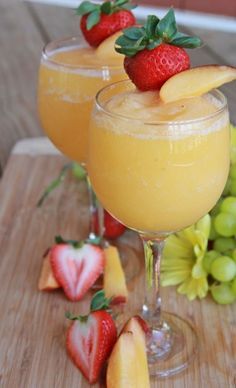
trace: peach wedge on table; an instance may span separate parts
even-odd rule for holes
[[[125,303],[128,298],[128,292],[126,283],[125,276],[121,263],[119,253],[117,248],[113,246],[110,246],[104,249],[105,257],[104,280],[103,279],[104,284],[103,289],[104,287],[105,294],[107,298],[112,298],[112,304]]]
[[[57,289],[61,287],[58,283],[54,276],[51,266],[50,261],[50,249],[45,257],[44,257],[41,271],[40,276],[38,283],[38,289],[41,291],[51,291],[55,289]]]
[[[191,97],[200,96],[208,92],[213,89],[217,88],[226,83],[236,80],[236,67],[213,65],[205,65],[198,67],[192,68],[179,73],[168,79],[163,85],[160,90],[160,97],[163,102],[167,103],[178,100]]]
[[[145,334],[136,317],[133,317],[126,325],[118,339],[112,351],[108,364],[106,380],[107,382],[107,388],[150,388],[149,374],[147,361],[145,341]]]

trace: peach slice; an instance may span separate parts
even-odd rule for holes
[[[122,35],[122,31],[119,31],[117,32],[106,39],[97,47],[95,52],[97,57],[98,57],[101,59],[107,59],[107,58],[111,59],[111,58],[116,60],[118,61],[117,65],[119,65],[119,61],[121,63],[123,63],[124,58],[125,57],[115,51],[115,42],[117,38],[121,35]]]
[[[125,303],[128,298],[128,292],[126,284],[125,275],[121,263],[119,253],[117,248],[113,246],[110,246],[104,249],[105,255],[105,259],[104,278],[103,283],[104,281],[104,287],[105,294],[107,298],[113,297],[112,304]]]
[[[108,364],[106,379],[107,383],[107,388],[150,388],[150,384],[147,363],[144,334],[141,328],[135,328],[134,331],[123,332],[119,337],[112,351]],[[133,323],[139,325],[138,323]]]
[[[142,381],[144,382],[144,387],[149,387],[149,374],[147,358],[146,351],[146,341],[145,337],[149,332],[149,328],[147,324],[142,318],[138,316],[134,316],[126,323],[122,331],[122,333],[128,332],[132,332],[134,335],[136,346],[137,353],[139,357],[139,367],[136,373],[137,373],[137,378]]]
[[[160,97],[162,101],[166,103],[186,98],[192,97],[199,96],[207,92],[224,84],[232,81],[236,79],[236,68],[228,66],[212,65],[203,66],[192,68],[179,73],[168,79],[163,85],[160,90]]]
[[[41,291],[49,291],[60,288],[60,286],[56,280],[54,276],[53,272],[51,268],[50,259],[50,249],[49,251],[45,257],[44,258],[41,271],[40,276],[38,283],[38,289]]]

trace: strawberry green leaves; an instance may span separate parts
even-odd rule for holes
[[[201,46],[202,42],[198,37],[192,37],[182,33],[178,32],[175,17],[174,10],[171,8],[163,18],[161,19],[154,15],[149,15],[145,24],[141,27],[133,27],[123,30],[123,35],[116,40],[116,51],[129,57],[133,57],[136,53],[145,49],[151,50],[163,43],[185,48],[193,48]]]
[[[99,23],[102,14],[110,15],[119,11],[120,10],[130,10],[136,7],[137,6],[129,3],[130,0],[115,0],[113,1],[105,1],[104,3],[100,4],[95,4],[89,1],[86,1],[82,2],[76,10],[76,14],[81,16],[86,15],[88,15],[86,23],[87,30],[91,30],[93,27]]]

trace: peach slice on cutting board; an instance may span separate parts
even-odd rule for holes
[[[192,68],[179,73],[168,79],[163,85],[160,90],[160,97],[162,101],[166,103],[182,99],[191,97],[200,96],[208,92],[213,89],[217,88],[226,83],[236,80],[236,68],[228,66],[212,65],[206,65],[198,67]]]
[[[148,371],[146,351],[145,340],[145,334],[137,319],[134,316],[126,325],[124,330],[119,337],[113,349],[108,363],[107,374],[107,388],[150,388],[149,374]]]
[[[112,298],[112,304],[125,303],[128,298],[128,291],[126,283],[125,276],[121,263],[119,253],[117,248],[113,246],[110,246],[104,249],[105,257],[104,280],[103,278],[104,286],[103,286],[105,293],[106,298]]]

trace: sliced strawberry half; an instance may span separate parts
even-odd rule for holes
[[[115,324],[110,314],[106,310],[101,310],[93,311],[87,316],[78,316],[78,317],[67,314],[67,318],[74,320],[67,333],[66,345],[68,353],[75,364],[81,371],[90,384],[94,383],[98,380],[104,365],[109,356],[117,338],[117,332]],[[104,291],[99,291],[94,297],[94,298],[98,297],[98,303],[96,308],[106,308],[108,305],[103,306],[103,302],[101,302],[101,295],[104,300]]]
[[[81,247],[76,247],[68,243],[62,243],[54,246],[51,251],[50,259],[52,270],[57,281],[62,287],[67,297],[72,301],[79,301],[95,282],[103,271],[105,263],[104,253],[100,247],[85,243]]]

